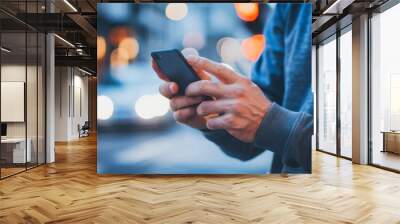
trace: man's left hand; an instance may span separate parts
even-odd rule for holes
[[[198,71],[204,71],[216,77],[221,82],[214,82],[210,80],[201,80],[190,84],[186,89],[185,95],[190,96],[210,96],[216,100],[202,101],[197,108],[197,113],[202,116],[206,116],[214,114],[218,114],[220,116],[213,116],[207,119],[206,124],[208,129],[214,130],[219,129],[224,129],[239,140],[246,142],[253,142],[258,128],[268,110],[272,104],[270,100],[266,97],[259,87],[246,77],[242,76],[226,66],[202,57],[192,56],[186,59],[192,67]]]

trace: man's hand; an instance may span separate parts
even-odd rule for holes
[[[170,99],[170,106],[173,113],[174,119],[179,122],[198,129],[206,129],[206,123],[205,119],[197,114],[196,108],[198,104],[204,100],[202,96],[188,97],[190,96],[178,96],[179,87],[175,82],[171,82],[160,70],[157,65],[153,60],[152,62],[152,66],[155,71],[160,78],[166,82],[162,84],[159,88],[159,92],[166,98]],[[200,71],[196,71],[201,77],[199,78],[205,79],[209,79],[206,73]]]
[[[212,130],[219,129],[224,129],[239,140],[246,142],[253,142],[258,128],[266,113],[272,104],[257,85],[256,85],[249,79],[238,74],[221,63],[217,63],[205,58],[199,57],[189,57],[187,59],[190,65],[197,71],[202,71],[202,73],[208,73],[215,76],[220,82],[213,82],[209,80],[203,80],[192,83],[186,88],[186,97],[193,97],[208,96],[213,97],[217,100],[211,101],[203,101],[197,106],[197,110],[196,116],[204,117],[211,114],[217,114],[221,115],[206,120],[206,127]],[[192,106],[191,108],[191,114],[195,114]]]

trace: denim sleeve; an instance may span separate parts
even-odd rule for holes
[[[218,145],[223,152],[230,156],[244,161],[252,159],[268,149],[281,158],[284,165],[290,167],[301,167],[304,172],[311,173],[311,138],[313,131],[313,119],[311,115],[303,112],[293,112],[282,107],[274,103],[262,121],[257,131],[254,143],[246,143],[239,140],[230,135],[227,131],[223,130],[209,131],[204,130],[203,132],[206,138]]]
[[[254,143],[254,148],[265,148],[269,149],[282,158],[282,162],[285,166],[294,167],[302,167],[305,173],[311,173],[311,139],[313,131],[313,119],[311,115],[303,112],[293,112],[282,107],[274,103],[273,104],[261,123],[257,131]]]
[[[240,160],[245,161],[252,159],[256,157],[260,154],[266,150],[263,148],[256,147],[252,144],[241,141],[230,135],[227,131],[223,130],[203,130],[202,132],[207,139],[213,142],[218,145],[223,152],[229,156],[236,158]]]

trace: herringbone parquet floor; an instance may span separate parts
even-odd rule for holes
[[[117,176],[107,175],[101,176],[96,174],[96,139],[92,137],[80,141],[57,145],[57,163],[40,167],[7,179],[0,181],[0,223],[152,223],[374,223],[400,223],[400,175],[368,166],[351,165],[351,162],[318,152],[313,153],[313,175],[292,175],[285,177],[279,175],[257,176],[240,175],[228,176]]]

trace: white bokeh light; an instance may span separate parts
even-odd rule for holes
[[[165,11],[166,17],[172,20],[177,21],[181,20],[185,18],[188,12],[188,8],[186,3],[169,3],[166,8]]]
[[[217,43],[217,50],[222,60],[226,62],[233,62],[239,60],[241,57],[241,46],[239,40],[229,37],[225,37],[220,39]]]
[[[97,115],[98,119],[102,120],[106,120],[110,118],[113,115],[114,107],[113,101],[107,96],[103,95],[99,95],[97,99]]]
[[[183,39],[183,46],[187,48],[194,48],[199,50],[203,48],[205,44],[205,41],[204,36],[202,33],[198,32],[187,32],[189,33],[185,33]]]
[[[137,115],[142,118],[145,119],[152,119],[152,118],[164,116],[168,112],[169,108],[169,100],[159,94],[154,94],[156,95],[144,95],[137,99],[137,100],[134,105],[134,109]]]

